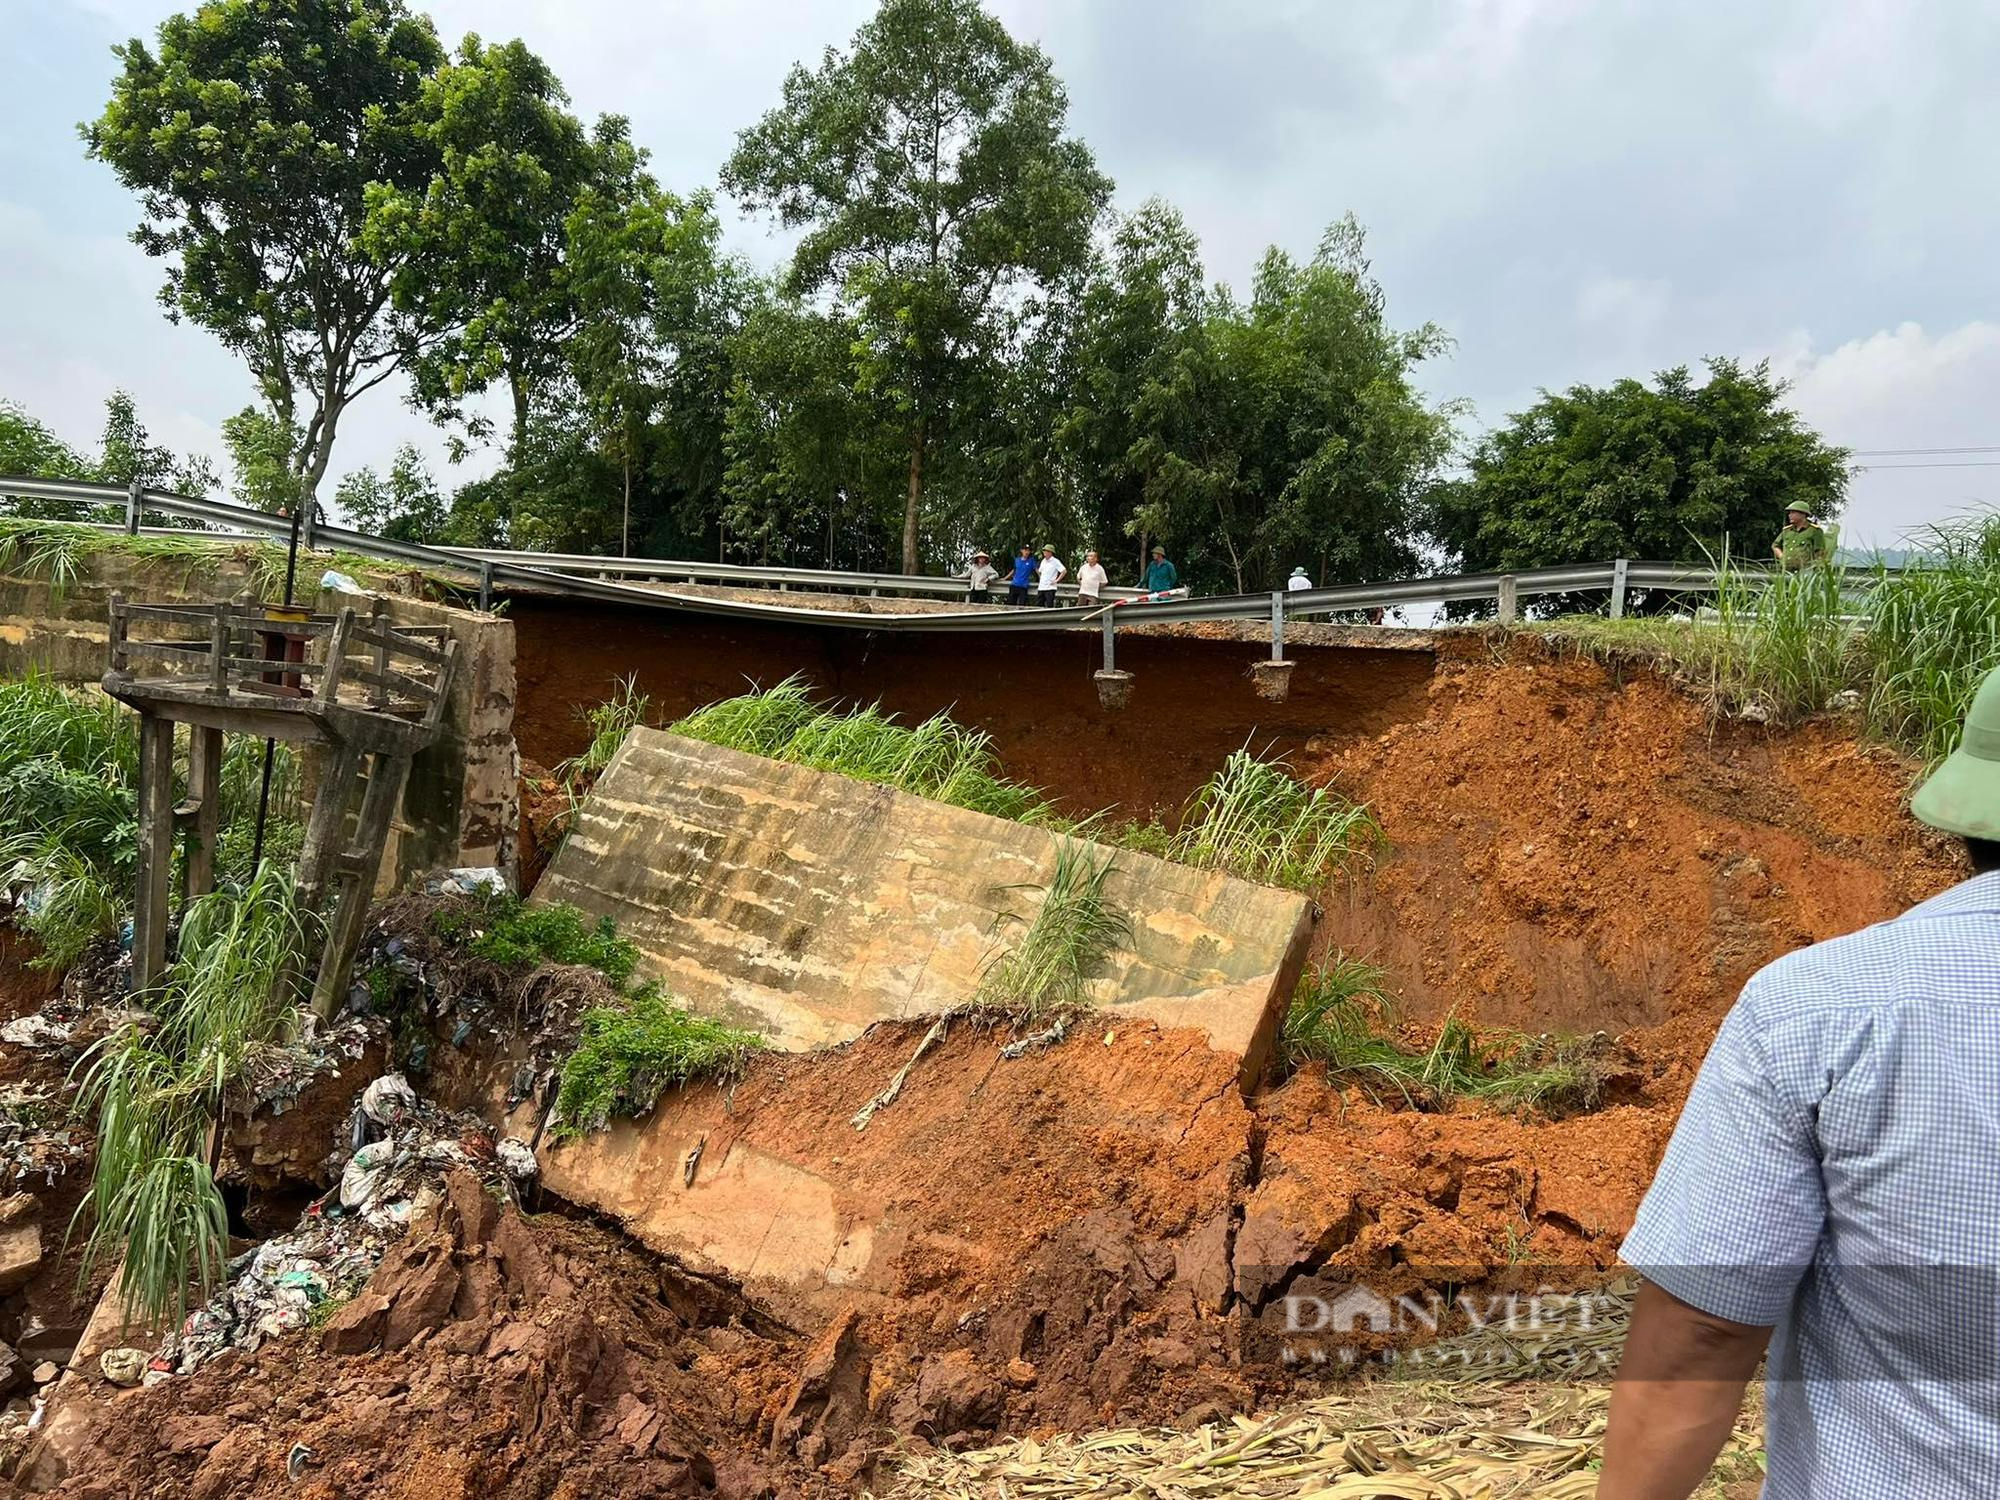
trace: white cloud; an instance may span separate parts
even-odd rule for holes
[[[1821,127],[1834,127],[1867,110],[1923,90],[1927,87],[1925,59],[1912,44],[1911,31],[1917,23],[1916,11],[1901,0],[1832,0],[1811,12],[1810,36],[1776,51],[1769,71],[1773,95],[1786,107]]]

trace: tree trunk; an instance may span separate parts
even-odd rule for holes
[[[529,418],[529,400],[527,390],[516,368],[510,363],[507,373],[513,408],[513,420],[510,450],[510,464],[519,467]]]
[[[1138,574],[1135,586],[1145,588],[1149,563],[1149,534],[1142,529],[1138,536]]]
[[[919,573],[918,534],[925,452],[925,427],[920,419],[912,435],[908,485],[902,537],[902,571],[912,575]]]
[[[631,487],[631,473],[628,443],[622,444],[623,500],[623,509],[621,531],[621,556],[630,557],[629,534]]]

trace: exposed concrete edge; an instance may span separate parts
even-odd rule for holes
[[[534,896],[611,917],[641,951],[641,972],[664,981],[695,1009],[761,1030],[794,1051],[852,1039],[880,1020],[923,1020],[957,1007],[976,989],[978,960],[990,951],[994,893],[1037,882],[1055,857],[1056,834],[869,783],[641,728],[622,742]],[[1091,988],[1094,1008],[1203,1032],[1214,1049],[1240,1058],[1243,1087],[1253,1089],[1267,1065],[1308,948],[1317,909],[1301,894],[1109,846],[1116,863],[1106,894],[1134,920],[1134,937]],[[884,938],[913,923],[940,937],[928,948]],[[791,949],[773,939],[781,933],[814,946]]]

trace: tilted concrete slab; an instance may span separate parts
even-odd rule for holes
[[[982,974],[1037,904],[1054,868],[1059,840],[1050,833],[829,773],[787,765],[653,730],[631,731],[588,799],[534,896],[610,916],[641,952],[641,973],[661,980],[690,1007],[764,1033],[780,1048],[799,1050],[851,1040],[877,1021],[939,1014],[971,999]],[[1132,938],[1092,987],[1098,1006],[1205,1033],[1212,1047],[1239,1058],[1246,1086],[1261,1070],[1306,956],[1314,911],[1303,896],[1121,850],[1106,885],[1107,901],[1130,921]]]

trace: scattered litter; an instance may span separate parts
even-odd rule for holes
[[[105,1350],[99,1357],[99,1368],[105,1379],[113,1385],[128,1387],[139,1385],[146,1373],[151,1357],[148,1351],[128,1346]]]
[[[501,1139],[496,1148],[496,1154],[501,1166],[514,1181],[523,1183],[531,1181],[539,1174],[539,1164],[533,1151],[525,1142],[513,1137]]]
[[[89,1155],[91,1133],[72,1116],[68,1105],[54,1088],[22,1083],[0,1087],[0,1181],[14,1187],[34,1177],[49,1185]]]
[[[527,1151],[520,1141],[510,1142],[516,1151],[501,1150],[475,1116],[450,1114],[417,1096],[400,1074],[374,1080],[355,1103],[348,1130],[361,1132],[364,1141],[343,1164],[338,1189],[309,1206],[293,1233],[274,1238],[228,1263],[224,1288],[165,1341],[150,1370],[189,1374],[226,1347],[253,1350],[266,1340],[308,1326],[321,1306],[350,1300],[365,1284],[389,1245],[439,1202],[443,1174],[453,1167],[468,1168],[490,1188],[509,1192],[508,1158]],[[378,1140],[364,1138],[387,1128]]]
[[[361,1096],[361,1110],[375,1124],[392,1129],[417,1110],[418,1101],[415,1092],[401,1074],[391,1072],[368,1083]]]
[[[348,574],[332,569],[323,572],[320,581],[320,588],[348,595],[366,595],[368,591]]]
[[[55,1021],[40,1013],[18,1017],[0,1026],[0,1041],[37,1050],[50,1049],[65,1046],[70,1040],[75,1027]]]
[[[337,1077],[346,1064],[359,1060],[382,1029],[381,1023],[352,1020],[323,1033],[311,1032],[285,1044],[257,1044],[247,1048],[234,1092],[236,1105],[245,1114],[267,1113],[282,1116],[294,1106],[303,1093],[322,1077]]]
[[[951,1017],[947,1015],[940,1017],[924,1035],[911,1057],[893,1077],[883,1091],[863,1105],[850,1122],[858,1132],[866,1129],[876,1111],[893,1103],[899,1095],[916,1063],[945,1036]]]
[[[287,1475],[290,1480],[297,1481],[308,1464],[315,1456],[315,1450],[301,1442],[295,1442],[289,1451],[287,1461]]]
[[[1066,1013],[1061,1015],[1049,1026],[1043,1030],[1017,1039],[1002,1046],[999,1053],[1003,1060],[1015,1060],[1031,1052],[1061,1042],[1067,1036],[1071,1021],[1070,1015]]]
[[[460,867],[445,871],[428,879],[425,887],[427,894],[471,896],[484,893],[505,894],[510,890],[505,874],[496,867]]]

